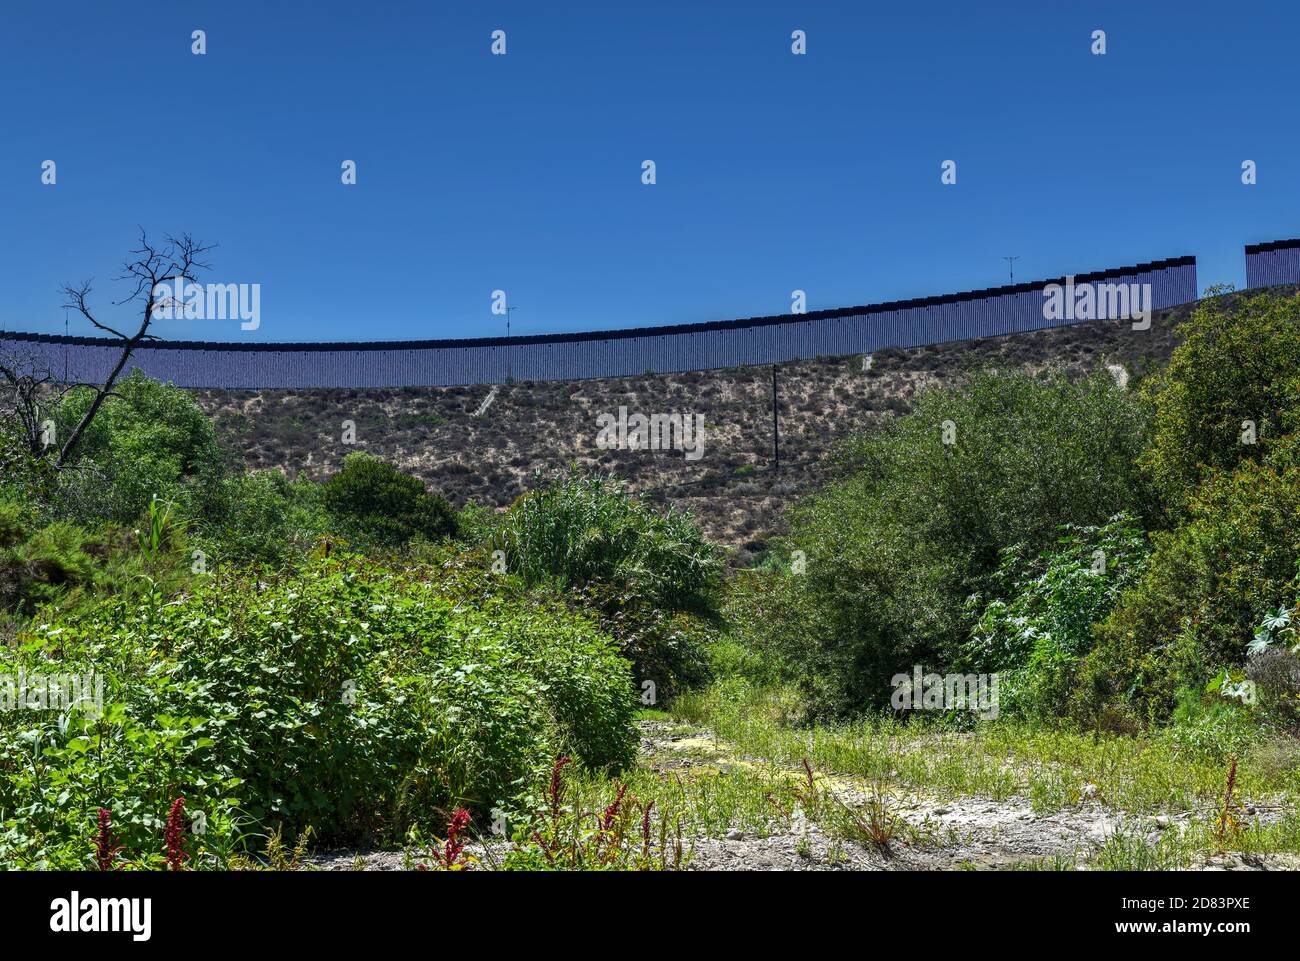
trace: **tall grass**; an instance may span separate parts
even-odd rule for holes
[[[972,732],[954,731],[920,721],[905,723],[886,716],[836,725],[802,728],[787,726],[794,698],[782,689],[759,689],[742,682],[725,682],[681,696],[674,704],[675,714],[694,723],[706,725],[745,754],[791,768],[805,758],[820,769],[872,780],[884,778],[926,792],[950,795],[974,795],[1000,799],[1024,795],[1041,814],[1061,810],[1091,798],[1108,807],[1135,812],[1210,810],[1222,799],[1227,766],[1212,754],[1196,752],[1164,735],[1137,737],[1032,728],[1009,722],[985,723]],[[1295,789],[1295,773],[1275,764],[1253,764],[1249,755],[1238,766],[1235,789],[1240,797],[1259,799]]]

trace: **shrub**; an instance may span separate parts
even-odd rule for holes
[[[1078,661],[1094,647],[1094,626],[1108,615],[1124,588],[1143,573],[1147,555],[1144,533],[1123,515],[1100,527],[1080,528],[1067,527],[1058,544],[1031,561],[1023,557],[1019,546],[1004,550],[1004,562],[991,583],[992,589],[1008,600],[996,599],[985,603],[980,595],[971,596],[969,608],[980,613],[965,654],[977,671],[999,673],[999,714],[1051,725],[1066,715],[1075,685]]]
[[[137,370],[117,384],[78,443],[59,479],[59,493],[55,508],[64,517],[84,523],[107,521],[130,524],[140,516],[155,495],[185,506],[201,501],[210,488],[210,481],[220,473],[222,457],[212,422],[184,390],[151,380]],[[89,388],[77,388],[64,395],[54,413],[59,438],[67,438],[90,405],[94,394]]]
[[[553,581],[567,587],[598,581],[623,585],[671,610],[709,609],[713,605],[713,592],[720,578],[721,566],[717,551],[707,541],[688,515],[672,509],[663,514],[633,498],[619,482],[594,475],[572,474],[520,499],[508,512],[494,546],[504,549],[509,570],[522,576],[529,585]]]
[[[1253,683],[1258,704],[1266,717],[1288,726],[1294,725],[1300,718],[1300,638],[1297,631],[1296,614],[1300,607],[1281,606],[1264,617],[1247,648],[1248,659],[1244,676]]]
[[[1187,504],[1187,520],[1174,530],[1155,534],[1150,564],[1143,577],[1127,590],[1112,613],[1099,628],[1099,643],[1087,660],[1077,710],[1089,718],[1106,702],[1125,701],[1145,715],[1162,719],[1172,711],[1179,688],[1200,688],[1211,676],[1245,663],[1247,647],[1263,614],[1286,603],[1295,594],[1295,559],[1300,556],[1300,467],[1283,467],[1246,461],[1230,473],[1212,475]]]
[[[1133,462],[1146,440],[1143,410],[1104,373],[1077,383],[1062,378],[984,373],[962,387],[929,389],[919,397],[914,412],[848,444],[840,462],[845,475],[794,511],[787,548],[802,552],[807,572],[780,575],[751,597],[750,636],[796,676],[817,714],[849,713],[889,703],[890,678],[919,664],[935,669],[958,658],[975,619],[964,603],[971,594],[985,591],[1006,547],[1019,543],[1026,556],[1034,556],[1055,542],[1059,524],[1097,525],[1124,511],[1140,516],[1151,504]],[[955,430],[954,444],[944,443],[945,421]]]
[[[20,502],[39,509],[49,504],[55,485],[54,472],[50,464],[33,459],[14,416],[0,412],[0,501]]]
[[[1195,756],[1222,762],[1241,754],[1256,738],[1259,729],[1252,721],[1246,708],[1239,704],[1198,688],[1180,689],[1175,699],[1176,706],[1170,718],[1172,723],[1165,735],[1169,742]]]
[[[26,539],[30,521],[24,516],[24,510],[21,504],[7,500],[0,500],[0,550],[6,550]]]
[[[1283,724],[1295,725],[1300,716],[1300,656],[1289,650],[1278,648],[1271,648],[1249,657],[1244,675],[1255,685],[1259,703],[1262,709]]]
[[[32,532],[28,538],[5,553],[0,563],[8,570],[0,578],[13,585],[12,593],[5,597],[6,607],[30,614],[43,605],[54,601],[62,591],[94,584],[98,568],[96,560],[87,551],[87,534],[81,529],[65,522],[56,522]]]
[[[1155,719],[1170,716],[1180,690],[1200,690],[1209,678],[1240,671],[1258,618],[1285,603],[1293,591],[1293,568],[1300,551],[1300,425],[1296,412],[1300,393],[1300,299],[1267,293],[1204,301],[1179,331],[1186,341],[1175,350],[1168,367],[1146,381],[1142,392],[1154,411],[1153,436],[1140,462],[1168,506],[1175,527],[1154,537],[1151,563],[1143,579],[1131,586],[1099,631],[1100,642],[1088,659],[1076,709],[1083,717],[1094,717],[1106,707],[1122,704]],[[1246,420],[1254,423],[1256,443],[1249,442]]]
[[[144,593],[157,590],[170,592],[180,588],[188,577],[189,562],[183,532],[169,527],[156,549],[144,550],[138,533],[105,523],[89,529],[66,521],[43,522],[36,511],[0,499],[0,624],[8,617],[15,624],[50,606],[47,616],[54,617],[61,611],[92,607],[105,597],[137,598]]]
[[[347,456],[340,470],[323,484],[323,503],[340,532],[361,542],[381,547],[401,547],[417,537],[432,541],[455,535],[455,514],[444,499],[428,491],[421,480],[365,453],[357,452]]]
[[[671,509],[662,514],[631,496],[619,482],[593,475],[570,474],[519,500],[502,519],[491,546],[504,552],[507,569],[529,585],[549,585],[597,613],[603,628],[615,636],[632,662],[638,682],[651,681],[662,698],[707,676],[705,646],[716,611],[716,593],[721,577],[721,558],[688,515]]]
[[[457,513],[457,533],[458,539],[469,545],[479,546],[488,544],[498,529],[499,514],[490,507],[478,504],[471,500]]]
[[[1203,301],[1177,332],[1185,341],[1175,350],[1168,366],[1145,381],[1141,393],[1155,408],[1152,442],[1142,462],[1169,505],[1181,512],[1201,482],[1215,472],[1230,471],[1244,461],[1261,463],[1272,446],[1286,433],[1299,427],[1300,395],[1300,298],[1265,292],[1246,296],[1213,298]],[[1242,443],[1243,421],[1254,421],[1258,443]]]
[[[305,477],[290,481],[280,469],[233,474],[223,478],[214,488],[204,508],[194,540],[216,563],[227,564],[258,562],[278,566],[301,556],[330,525],[323,508],[321,487]]]
[[[637,743],[628,663],[592,624],[537,605],[498,598],[471,605],[455,597],[469,588],[443,589],[435,569],[387,570],[359,558],[333,558],[269,582],[245,575],[217,575],[177,600],[113,601],[83,615],[33,628],[16,649],[0,649],[0,675],[95,672],[104,678],[105,711],[98,717],[76,710],[65,717],[33,710],[0,711],[0,861],[73,867],[86,863],[89,830],[99,806],[112,806],[115,828],[129,850],[143,850],[159,834],[159,818],[177,796],[208,816],[298,832],[310,825],[326,840],[397,840],[414,824],[430,830],[457,803],[485,812],[523,795],[562,751],[589,766],[614,769],[632,762]]]

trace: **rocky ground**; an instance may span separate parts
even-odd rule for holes
[[[1099,850],[1117,834],[1154,840],[1164,833],[1187,831],[1193,817],[1191,812],[1178,815],[1125,815],[1090,799],[1075,807],[1050,813],[1037,813],[1027,798],[994,799],[974,797],[946,798],[890,789],[884,796],[894,838],[885,846],[850,839],[796,810],[791,817],[758,829],[729,828],[720,836],[697,836],[689,839],[689,871],[767,871],[1004,870],[1044,867],[1087,869]],[[687,777],[695,771],[755,770],[765,762],[740,757],[706,730],[670,721],[642,721],[642,765]],[[318,854],[309,859],[309,866],[321,870],[404,870],[406,859],[402,851],[338,851]],[[1300,870],[1300,856],[1276,854],[1259,856],[1228,854],[1200,859],[1194,870]],[[879,789],[851,777],[817,774],[818,782],[851,811],[862,812],[881,796]],[[1247,806],[1242,813],[1265,822],[1276,813]],[[493,852],[475,849],[485,866],[491,866]],[[801,771],[791,771],[790,777],[804,777]]]

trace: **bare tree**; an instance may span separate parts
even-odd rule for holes
[[[54,373],[47,367],[33,358],[25,357],[16,351],[0,356],[0,405],[12,414],[27,453],[33,458],[41,459],[50,448],[44,426],[44,411],[55,404],[70,385],[60,385]]]
[[[67,298],[65,306],[76,308],[94,327],[121,341],[121,355],[102,384],[89,385],[96,392],[87,410],[61,447],[55,460],[55,468],[62,467],[112,391],[135,349],[144,342],[160,340],[149,331],[157,313],[166,308],[179,306],[180,302],[174,295],[159,295],[159,284],[170,281],[174,292],[177,284],[195,280],[194,271],[211,267],[200,258],[216,245],[202,245],[186,232],[179,237],[167,236],[162,246],[156,247],[148,241],[145,231],[140,228],[140,247],[132,251],[124,266],[124,273],[117,278],[133,284],[131,294],[113,304],[144,303],[138,324],[133,323],[134,332],[129,334],[100,321],[92,313],[87,302],[92,289],[90,280],[78,286],[67,285],[62,289]]]

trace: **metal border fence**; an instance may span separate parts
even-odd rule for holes
[[[553,335],[406,342],[265,344],[165,341],[138,347],[129,364],[151,377],[189,388],[267,389],[436,387],[502,383],[508,380],[578,380],[768,364],[1007,335],[1073,323],[1044,317],[1044,288],[1065,278],[925,298],[813,312],[695,324]],[[100,382],[121,353],[112,339],[16,333],[0,333],[0,347],[75,382]],[[1075,275],[1074,284],[1150,284],[1152,309],[1162,311],[1197,299],[1195,257],[1182,257]]]

